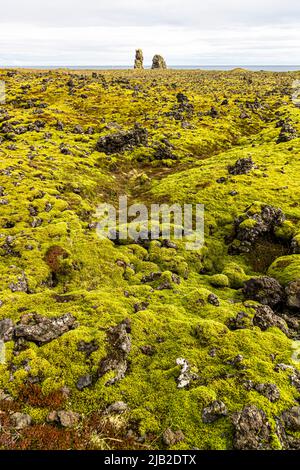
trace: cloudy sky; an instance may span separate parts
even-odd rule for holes
[[[125,65],[132,64],[135,47],[143,48],[146,63],[150,64],[153,54],[158,53],[164,55],[169,65],[299,65],[300,61],[300,0],[118,0],[9,0],[1,3],[0,14],[0,65]]]

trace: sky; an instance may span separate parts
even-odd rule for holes
[[[39,65],[74,65],[82,66],[129,65],[133,64],[135,48],[143,48],[145,63],[150,64],[154,54],[158,53],[164,56],[168,65],[300,65],[300,0],[118,0],[9,0],[1,2],[0,13],[0,65],[24,66]]]

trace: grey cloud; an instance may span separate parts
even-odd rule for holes
[[[148,64],[154,53],[163,53],[170,64],[253,64],[258,63],[291,64],[299,62],[300,36],[300,0],[254,0],[250,1],[234,0],[141,0],[43,0],[7,0],[0,8],[0,64],[31,65],[88,65],[131,64],[135,47],[142,47]]]
[[[1,7],[1,13],[0,22],[20,22],[30,24],[56,26],[79,26],[83,24],[87,26],[115,26],[120,25],[125,26],[146,25],[171,25],[207,28],[213,26],[236,24],[242,25],[277,24],[281,22],[295,22],[300,16],[300,2],[295,0],[254,0],[250,1],[234,0],[209,0],[205,1],[193,0],[112,0],[54,0],[50,1],[30,0],[11,0],[4,3]]]

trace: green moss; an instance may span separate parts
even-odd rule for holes
[[[249,277],[245,273],[242,267],[239,265],[235,263],[230,263],[225,266],[225,267],[222,274],[226,275],[229,280],[230,287],[234,289],[237,289],[242,288],[245,282]]]
[[[40,347],[30,341],[18,355],[13,352],[14,341],[6,342],[6,364],[0,364],[0,388],[9,392],[17,401],[22,386],[37,376],[44,396],[64,389],[69,391],[64,407],[87,416],[118,400],[125,401],[131,410],[123,418],[142,434],[154,433],[153,448],[162,448],[161,436],[166,428],[181,429],[187,438],[172,448],[231,449],[233,432],[230,415],[251,402],[265,411],[272,428],[274,449],[281,448],[275,433],[275,418],[295,403],[298,392],[290,383],[289,371],[273,371],[277,362],[295,365],[293,343],[276,327],[264,332],[251,324],[254,303],[244,303],[241,288],[249,276],[262,274],[245,256],[228,254],[228,245],[234,234],[235,219],[242,214],[244,228],[252,228],[257,223],[251,217],[260,212],[263,203],[281,208],[288,220],[274,232],[284,247],[300,232],[299,184],[296,177],[300,172],[300,139],[278,145],[276,123],[279,116],[289,116],[299,132],[299,110],[286,100],[285,91],[300,73],[275,74],[253,73],[236,69],[234,73],[191,71],[166,71],[153,75],[151,71],[104,71],[96,77],[90,72],[72,72],[75,92],[69,96],[69,71],[38,72],[22,70],[13,78],[0,70],[0,79],[7,83],[7,104],[1,108],[11,117],[7,121],[27,125],[39,118],[46,124],[42,132],[3,133],[1,117],[0,136],[4,138],[0,146],[0,185],[3,189],[0,219],[0,319],[10,318],[17,323],[25,313],[36,313],[49,317],[72,313],[77,320],[77,328]],[[174,240],[177,246],[169,248],[160,240],[144,244],[100,240],[96,234],[97,206],[104,202],[116,205],[121,194],[129,197],[128,203],[145,203],[148,208],[154,203],[205,204],[205,244],[200,250],[186,251],[185,240]],[[132,328],[128,369],[124,378],[113,386],[105,386],[111,372],[83,391],[77,389],[76,382],[84,374],[96,376],[99,363],[108,353],[107,330],[126,318],[131,318]],[[99,137],[133,127],[136,122],[148,129],[148,147],[136,147],[110,155],[94,150]],[[267,272],[284,285],[300,276],[299,254],[277,258]],[[276,384],[282,398],[273,404],[257,392],[244,389],[245,380]],[[222,400],[228,408],[229,416],[209,425],[202,422],[202,411],[214,400]],[[180,368],[175,361],[184,357],[198,378],[185,389],[177,389]],[[190,117],[184,112],[185,125],[172,114],[180,89],[195,107]],[[258,168],[247,175],[228,175],[228,166],[250,155]],[[35,423],[43,423],[50,408],[19,403],[22,410],[31,414]],[[154,148],[168,139],[176,159],[153,160]],[[231,331],[227,325],[240,312],[248,313],[247,329]],[[88,357],[77,348],[80,341],[96,341],[99,348]],[[76,124],[94,128],[94,134],[73,134]],[[46,107],[27,107],[27,100],[33,98],[46,103]],[[263,103],[258,114],[248,103],[258,99]],[[244,368],[236,368],[231,361],[242,354]],[[147,283],[144,276],[161,272],[160,278]],[[214,105],[220,114],[214,120],[208,113]],[[32,88],[25,94],[20,92],[20,86],[29,83]],[[250,119],[240,119],[241,108],[246,108]],[[56,129],[57,119],[65,124],[64,132]],[[68,156],[61,152],[61,143],[71,151]],[[154,355],[144,354],[146,346],[151,346]],[[61,247],[55,256],[49,256],[54,247]],[[220,105],[226,96],[230,106]],[[18,291],[20,279],[27,285]]]
[[[229,280],[226,274],[217,274],[212,276],[209,279],[210,284],[215,287],[229,287]]]
[[[282,285],[286,286],[289,282],[294,281],[300,278],[300,255],[291,255],[287,256],[284,256],[277,259],[274,262],[270,267],[268,271],[269,275],[277,279]]]

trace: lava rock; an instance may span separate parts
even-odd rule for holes
[[[259,327],[262,331],[266,331],[269,327],[277,327],[287,335],[289,334],[288,328],[286,322],[282,318],[275,314],[271,308],[267,305],[261,305],[254,308],[256,312],[253,318],[253,325]]]
[[[118,401],[108,406],[104,412],[104,414],[121,414],[127,411],[128,410],[128,406],[125,402],[121,401]]]
[[[270,449],[271,433],[270,425],[264,412],[253,405],[245,406],[242,411],[234,413],[232,417],[232,421],[234,428],[234,434],[233,445],[235,450],[266,450]]]
[[[284,121],[280,121],[277,125],[277,127],[281,126],[281,130],[279,136],[277,140],[277,144],[281,143],[288,142],[298,137],[298,135],[296,130],[291,124],[289,120],[288,119]]]
[[[294,406],[288,410],[284,412],[283,411],[282,418],[284,423],[287,429],[291,430],[292,431],[300,431],[300,406]]]
[[[280,392],[276,385],[277,384],[267,383],[254,383],[253,381],[249,380],[243,384],[247,391],[254,390],[256,391],[267,398],[270,402],[274,402],[279,400],[280,398]]]
[[[185,437],[182,431],[180,430],[173,431],[171,428],[168,428],[164,431],[163,436],[163,442],[167,447],[172,446],[184,440],[186,438]]]
[[[18,412],[12,414],[11,419],[14,429],[21,430],[31,425],[32,421],[32,419],[30,415]]]
[[[148,146],[148,131],[137,124],[136,124],[133,129],[126,131],[119,132],[109,135],[101,137],[98,141],[96,145],[96,150],[108,154],[112,154],[125,151],[136,146]]]
[[[92,375],[88,374],[87,375],[81,376],[78,380],[76,384],[76,388],[81,391],[85,389],[86,388],[90,387],[93,383],[93,379]]]
[[[238,241],[238,243],[232,243],[229,250],[231,254],[237,254],[250,252],[252,246],[259,240],[265,237],[275,237],[275,228],[282,225],[286,218],[284,213],[281,210],[265,204],[262,204],[259,210],[254,211],[253,205],[249,206],[246,210],[245,214],[237,218],[234,225],[234,239]]]
[[[205,423],[211,423],[217,420],[222,417],[224,417],[228,415],[228,411],[226,405],[221,401],[213,401],[209,406],[203,409],[202,417],[202,421]]]
[[[300,280],[298,279],[289,283],[285,290],[287,298],[287,303],[288,307],[299,309],[300,309]]]
[[[66,411],[63,410],[59,411],[53,411],[48,414],[47,421],[51,423],[55,423],[65,428],[73,428],[77,426],[79,422],[80,416],[79,414],[72,411]]]
[[[77,346],[77,350],[85,353],[88,358],[91,354],[99,349],[99,345],[97,341],[95,340],[89,341],[91,342],[80,341]]]
[[[236,161],[234,165],[230,166],[228,166],[228,172],[233,175],[239,175],[248,174],[255,166],[255,165],[251,157],[246,157],[248,158],[242,158]]]
[[[189,365],[188,361],[183,358],[177,358],[175,363],[181,367],[181,371],[179,376],[177,379],[177,388],[182,389],[187,387],[190,385],[191,381],[199,379],[198,375],[193,372],[191,372],[190,367],[190,363]]]
[[[115,376],[106,382],[106,386],[112,385],[124,378],[128,367],[127,357],[131,349],[131,339],[129,335],[131,328],[130,320],[126,319],[114,327],[109,329],[108,332],[109,350],[107,356],[103,358],[100,362],[97,374],[99,378],[103,376],[108,372],[115,371]]]
[[[207,299],[208,303],[211,303],[209,304],[216,306],[217,308],[220,304],[219,298],[214,294],[212,293],[208,295]]]
[[[265,277],[252,278],[245,282],[243,290],[243,293],[246,299],[249,299],[257,301],[262,304],[270,306],[271,308],[276,307],[284,303],[285,299],[285,294],[284,290],[281,286],[276,279],[270,277],[264,276]]]
[[[25,340],[34,342],[39,345],[47,343],[57,338],[75,327],[75,320],[74,316],[70,314],[66,314],[60,317],[52,318],[44,317],[37,314],[29,314],[22,317],[19,323],[15,327],[14,332],[15,338],[24,338]]]
[[[5,342],[11,341],[13,339],[14,329],[14,324],[12,320],[7,318],[0,321],[0,340],[4,341]]]

